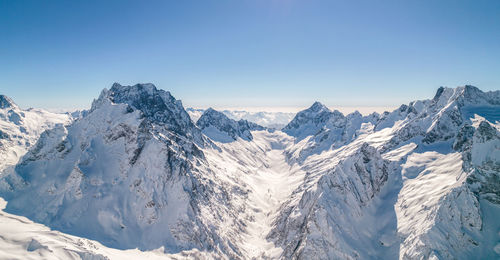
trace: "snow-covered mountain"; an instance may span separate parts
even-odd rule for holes
[[[474,87],[440,88],[433,99],[412,102],[391,112],[364,116],[356,112],[346,115],[329,109],[317,102],[307,109],[298,113],[282,130],[269,130],[244,120],[237,121],[224,113],[209,109],[203,112],[195,124],[178,100],[151,84],[128,86],[114,84],[110,90],[104,90],[88,112],[69,125],[58,124],[45,132],[12,171],[0,178],[0,195],[8,201],[5,212],[22,215],[60,231],[98,241],[104,245],[93,251],[87,247],[74,249],[117,259],[128,251],[115,251],[106,248],[153,250],[157,248],[175,258],[292,259],[496,259],[500,256],[500,101],[500,91],[484,92]],[[34,242],[26,238],[18,238],[31,249],[49,254],[39,238]],[[14,240],[4,239],[0,246],[17,246]],[[72,236],[60,233],[56,236],[68,236],[68,247],[75,248]]]
[[[221,112],[231,119],[238,121],[242,119],[271,129],[280,129],[291,121],[295,115],[295,113],[289,112],[267,112],[263,111],[255,112],[240,110],[231,110],[225,109],[219,112]],[[195,123],[201,116],[206,109],[202,109],[188,108],[186,110],[191,117]]]
[[[434,99],[410,103],[369,123],[372,130],[362,132],[351,142],[339,148],[332,147],[321,153],[301,153],[304,147],[321,146],[324,141],[330,147],[330,140],[311,138],[296,141],[289,160],[300,157],[299,161],[308,172],[304,182],[282,206],[280,218],[276,218],[275,227],[268,237],[284,248],[283,257],[339,258],[354,259],[360,258],[441,259],[498,258],[500,248],[498,231],[500,226],[493,216],[500,216],[499,205],[486,198],[496,197],[500,160],[498,134],[499,91],[485,93],[472,86],[454,88],[440,88]],[[330,112],[317,104],[298,117],[283,131],[289,131],[300,124],[291,124],[300,121],[318,128],[330,119]],[[474,160],[470,154],[471,149],[480,159]],[[487,187],[482,196],[479,187]],[[364,158],[352,164],[361,154]],[[488,138],[482,137],[481,132],[487,132]],[[374,165],[366,165],[374,160],[379,162]],[[473,140],[488,140],[485,144]],[[378,151],[366,149],[367,145]]]
[[[253,139],[251,131],[260,130],[264,130],[265,128],[257,124],[248,121],[243,119],[236,121],[229,118],[224,114],[211,108],[209,108],[203,112],[202,116],[197,120],[196,125],[201,129],[204,134],[213,140],[221,142],[228,142],[235,141],[239,137],[245,140],[249,141]]]
[[[22,109],[18,106],[8,97],[4,95],[0,95],[0,175],[9,167],[15,165],[22,156],[26,153],[29,148],[33,146],[44,130],[52,128],[58,124],[67,124],[71,122],[73,117],[69,114],[59,114],[53,113],[40,109],[35,109],[31,108],[26,110]]]
[[[8,201],[6,211],[21,214],[57,230],[99,241],[105,245],[121,249],[135,248],[150,250],[164,246],[166,252],[173,253],[194,248],[224,250],[224,254],[231,255],[240,253],[230,246],[231,240],[220,238],[221,232],[216,232],[215,225],[221,224],[229,213],[224,211],[228,201],[222,199],[228,192],[220,193],[201,149],[210,144],[190,119],[180,101],[176,100],[167,92],[157,89],[151,84],[138,84],[130,87],[114,84],[109,90],[105,89],[93,104],[89,113],[69,126],[60,125],[43,133],[37,143],[16,167],[15,173],[6,177],[1,184],[4,196]],[[201,213],[205,210],[217,215],[211,220]]]
[[[332,111],[319,102],[315,102],[311,107],[298,113],[292,121],[281,130],[296,139],[297,144],[290,152],[295,153],[300,161],[312,153],[318,154],[326,150],[340,147],[349,143],[359,135],[364,133],[368,133],[372,131],[374,125],[379,118],[379,114],[373,113],[367,116],[363,116],[357,111],[345,116],[337,110]]]

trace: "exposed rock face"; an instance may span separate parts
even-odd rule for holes
[[[4,95],[0,95],[0,109],[2,109],[11,108],[16,106],[14,102],[8,97]]]
[[[248,141],[251,141],[253,138],[251,131],[258,130],[264,130],[265,128],[261,126],[243,119],[236,121],[229,118],[224,114],[209,107],[202,115],[198,120],[196,124],[203,132],[206,135],[215,141],[228,142],[236,140],[238,137]]]
[[[496,204],[500,205],[500,132],[496,128],[486,121],[481,121],[475,130],[473,136],[469,140],[468,145],[464,147],[463,151],[464,163],[464,169],[470,171],[471,173],[468,177],[467,181],[471,190],[478,196]]]
[[[94,101],[93,105],[91,110],[95,110],[101,103],[109,100],[116,104],[128,104],[127,111],[132,112],[137,109],[141,112],[141,116],[155,123],[163,126],[176,134],[189,138],[194,138],[197,142],[201,142],[201,136],[198,129],[195,127],[188,114],[184,109],[180,100],[176,100],[169,92],[157,89],[153,84],[137,84],[133,86],[125,86],[115,83],[109,91],[105,90],[101,95],[98,100]]]

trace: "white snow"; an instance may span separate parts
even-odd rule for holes
[[[25,217],[15,215],[4,212],[6,201],[0,198],[0,259],[55,259],[59,260],[74,259],[93,259],[97,260],[112,259],[120,260],[145,259],[158,260],[165,259],[211,259],[216,257],[212,254],[195,249],[176,254],[165,254],[163,248],[145,252],[136,249],[122,250],[106,247],[99,242],[55,231],[41,224],[35,223]]]
[[[413,153],[402,166],[402,172],[404,183],[397,202],[395,208],[398,219],[398,232],[403,240],[400,250],[400,258],[420,258],[435,250],[439,250],[444,258],[454,258],[458,252],[471,250],[467,247],[468,240],[473,238],[461,231],[462,225],[471,232],[478,232],[481,227],[481,221],[479,209],[475,205],[478,201],[462,186],[468,176],[462,169],[461,153],[441,154],[434,152],[421,153]],[[442,240],[441,236],[448,237]],[[444,242],[451,245],[442,244]]]

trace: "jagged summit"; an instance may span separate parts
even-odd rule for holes
[[[230,142],[235,140],[239,137],[245,140],[249,141],[253,139],[253,137],[250,131],[257,130],[264,130],[265,128],[257,124],[248,121],[243,119],[236,121],[227,117],[226,115],[221,112],[217,111],[212,108],[208,108],[197,121],[196,125],[201,129],[204,134],[213,140],[221,142]]]
[[[484,92],[473,86],[468,85],[454,88],[439,87],[433,99],[414,101],[407,105],[403,104],[396,110],[380,115],[376,113],[364,117],[358,112],[354,112],[346,116],[337,111],[332,111],[317,101],[310,107],[298,113],[292,121],[282,129],[287,134],[296,137],[297,142],[312,136],[307,148],[302,149],[302,153],[307,152],[318,152],[342,145],[351,141],[361,134],[370,132],[372,127],[375,131],[394,126],[395,122],[403,122],[402,128],[397,130],[398,134],[394,135],[392,141],[387,146],[397,145],[418,136],[424,136],[423,142],[429,144],[454,138],[458,129],[477,114],[491,122],[500,121],[500,115],[497,107],[500,102],[500,91]]]
[[[132,112],[139,109],[144,118],[156,123],[164,125],[168,129],[184,136],[191,135],[199,135],[195,127],[188,114],[184,109],[180,100],[176,100],[169,92],[156,88],[154,84],[148,83],[142,84],[138,84],[131,86],[124,86],[114,82],[110,90],[104,89],[98,99],[93,102],[91,111],[99,108],[102,104],[110,101],[115,104],[128,104],[127,111]]]
[[[463,87],[458,87],[458,89],[463,89],[462,91],[462,95],[464,99],[470,103],[474,102],[478,103],[476,102],[486,103],[490,105],[500,105],[500,91],[492,91],[484,92],[482,91],[478,88],[474,86],[468,85],[467,85]]]
[[[330,111],[330,109],[318,101],[317,101],[315,102],[314,102],[312,106],[307,109],[308,110],[313,112]]]
[[[205,110],[203,114],[207,116],[216,116],[220,114],[222,114],[222,113],[216,110],[211,107],[209,107],[209,108]]]
[[[440,96],[441,96],[445,89],[442,85],[441,87],[439,87],[433,99],[434,101],[438,100]]]
[[[307,136],[312,135],[318,132],[327,122],[332,120],[336,121],[345,118],[343,114],[337,110],[332,111],[324,105],[319,102],[315,102],[312,106],[296,114],[296,115],[292,121],[281,130],[289,135],[297,137],[299,140],[304,138]]]
[[[13,101],[12,99],[7,96],[3,95],[0,95],[0,109],[11,108],[11,107],[15,107],[16,105]]]
[[[495,91],[483,92],[478,88],[474,86],[470,85],[465,85],[454,88],[442,87],[438,88],[434,97],[432,100],[438,107],[442,107],[452,102],[456,101],[458,106],[477,105],[500,105],[500,91]]]
[[[309,154],[315,154],[334,147],[340,147],[350,142],[357,137],[360,133],[369,132],[381,115],[374,113],[364,117],[359,111],[355,111],[345,116],[337,110],[332,111],[317,101],[311,107],[300,112],[296,116],[282,131],[296,138],[296,141],[300,142],[310,136],[311,138],[307,141],[305,146],[301,147],[298,158],[300,160],[304,159]],[[367,125],[362,129],[363,124]]]
[[[454,88],[440,87],[436,92],[435,96],[430,100],[423,100],[411,102],[409,105],[404,105],[390,113],[385,113],[377,123],[376,130],[394,126],[395,122],[404,122],[401,129],[397,130],[398,134],[395,135],[389,145],[396,145],[402,142],[405,142],[417,136],[424,136],[423,143],[428,144],[438,142],[447,141],[455,137],[458,130],[465,124],[470,124],[471,119],[478,115],[492,122],[500,120],[500,115],[498,112],[498,105],[500,105],[500,91],[496,91],[484,92],[473,86],[468,85]]]

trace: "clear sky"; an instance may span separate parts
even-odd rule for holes
[[[114,81],[123,84],[151,82],[182,100],[185,106],[202,107],[210,106],[221,107],[269,106],[284,107],[309,106],[315,99],[331,106],[397,106],[415,99],[431,98],[439,86],[475,85],[484,90],[500,90],[500,1],[425,0],[391,1],[278,0],[128,1],[46,1],[0,0],[0,93],[10,96],[23,107],[63,108],[86,108],[103,88],[109,88]]]

